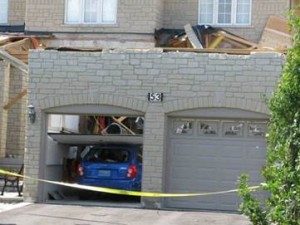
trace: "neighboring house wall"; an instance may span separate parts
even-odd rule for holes
[[[164,8],[164,4],[165,0],[156,0],[154,1],[155,5],[154,9],[155,11],[155,28],[158,29],[163,27]]]
[[[9,5],[8,20],[8,24],[11,25],[23,25],[25,22],[26,3],[26,0],[9,0]]]
[[[8,102],[12,98],[19,94],[26,85],[27,79],[25,75],[16,68],[11,66],[4,61],[0,61],[0,124],[0,158],[9,157],[20,158],[24,158],[25,134],[26,110],[27,101],[27,97],[24,97],[17,102],[8,109],[3,108]]]
[[[91,32],[134,33],[154,33],[157,24],[156,18],[158,13],[157,12],[156,6],[162,4],[157,0],[118,0],[117,17],[117,24],[111,25],[88,25],[64,24],[65,16],[65,0],[55,0],[51,1],[47,0],[27,0],[26,27],[26,31],[32,32],[36,31],[39,32],[80,32],[78,33]]]
[[[27,103],[27,96],[25,96],[16,103],[9,108],[8,113],[7,136],[7,143],[6,154],[18,158],[24,158],[25,136],[25,131]],[[14,97],[22,91],[25,87],[27,83],[27,79],[26,75],[19,70],[12,66],[10,74],[10,86],[9,97],[10,99]]]
[[[3,105],[8,101],[9,97],[9,72],[10,66],[4,61],[0,61],[0,106],[1,104],[0,113],[0,158],[2,158],[6,156],[6,147],[7,129],[7,125],[8,111],[3,109]]]
[[[275,0],[271,2],[268,0],[252,0],[252,22],[250,26],[240,27],[220,26],[228,31],[252,41],[258,42],[260,38],[264,27],[270,15],[277,16],[285,16],[287,11],[289,8],[289,1]],[[185,24],[189,23],[193,25],[197,25],[198,21],[198,0],[188,0],[184,1],[172,0],[165,0],[164,15],[164,28],[169,28],[182,29]]]
[[[40,172],[45,158],[44,147],[41,141],[45,140],[45,116],[43,112],[53,107],[82,104],[103,104],[127,108],[145,113],[144,141],[143,186],[143,191],[164,191],[164,185],[166,142],[166,125],[168,113],[182,110],[207,107],[221,107],[242,109],[267,114],[268,111],[262,96],[270,97],[280,76],[285,59],[283,55],[275,53],[260,53],[249,55],[206,54],[188,52],[184,53],[177,52],[163,53],[159,49],[151,50],[120,50],[97,52],[71,52],[41,51],[35,50],[30,52],[29,68],[31,72],[29,85],[30,91],[29,101],[37,108],[37,119],[35,123],[29,125],[26,146],[29,150],[25,156],[25,163],[26,175],[34,177],[43,176]],[[26,201],[34,201],[39,200],[37,182],[33,180],[26,180],[24,195]],[[147,103],[147,92],[164,92],[164,99],[163,103]],[[160,199],[144,199],[143,203],[148,207],[159,207]]]

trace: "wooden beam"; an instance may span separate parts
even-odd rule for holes
[[[24,39],[18,41],[12,42],[9,43],[1,47],[5,50],[7,50],[13,48],[20,48],[24,46],[26,43],[27,45],[28,40],[29,40],[28,38],[24,38]]]
[[[224,38],[224,36],[220,35],[221,36],[217,36],[215,40],[210,43],[210,46],[209,44],[208,49],[215,49],[221,42]]]
[[[222,53],[226,54],[243,55],[248,55],[255,52],[272,53],[276,53],[274,52],[286,54],[288,50],[284,49],[261,49],[234,49],[230,48],[226,49],[203,49],[185,48],[177,48],[165,47],[163,48],[162,48],[164,52],[186,52],[205,53]]]
[[[136,135],[135,132],[134,132],[121,122],[119,122],[119,120],[117,118],[113,117],[112,118],[114,121],[115,122],[117,123],[130,133],[133,135]]]
[[[126,116],[122,116],[117,119],[116,117],[113,117],[113,118],[116,122],[121,123],[127,118]]]
[[[28,65],[23,62],[15,57],[11,56],[10,54],[3,50],[0,50],[0,58],[1,58],[7,61],[20,70],[25,73],[28,74]]]
[[[251,46],[247,45],[237,42],[231,39],[225,38],[224,39],[223,41],[228,43],[234,46],[234,48],[245,49],[252,49],[255,47],[249,47]]]
[[[7,110],[13,105],[18,102],[21,98],[27,94],[27,89],[24,89],[23,91],[8,101],[8,103],[3,106],[3,109]]]
[[[30,37],[30,39],[34,49],[38,49],[39,47],[39,43],[38,39],[34,37]]]
[[[220,35],[224,36],[224,37],[235,41],[248,46],[251,47],[258,47],[258,45],[257,44],[244,39],[233,35],[223,31],[220,31],[216,34]]]
[[[9,42],[10,42],[10,38],[9,37],[5,37],[5,38],[0,39],[0,45],[3,45]]]

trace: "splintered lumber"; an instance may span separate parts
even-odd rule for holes
[[[5,36],[0,36],[0,46],[5,44],[9,42],[10,42],[10,38]]]
[[[18,41],[12,42],[9,43],[3,46],[2,45],[2,49],[6,50],[13,49],[21,49],[26,45],[28,45],[28,40],[29,40],[28,38],[24,38],[24,39]]]
[[[115,122],[119,124],[121,126],[127,131],[131,134],[134,135],[136,135],[135,132],[134,132],[121,122],[123,121],[123,120],[127,118],[128,117],[124,118],[126,117],[121,117],[117,119],[116,117],[112,117],[112,118],[114,121]]]
[[[194,48],[198,48],[203,49],[203,47],[195,33],[191,25],[190,24],[186,24],[184,27],[184,29],[187,35],[189,40],[193,47]]]
[[[124,116],[119,117],[118,120],[115,116],[114,119],[115,121],[119,123],[121,123],[128,117]]]
[[[34,49],[38,49],[40,47],[38,39],[34,37],[30,37],[30,39],[32,43]]]
[[[224,31],[220,31],[216,33],[218,34],[216,35],[223,36],[224,38],[224,39],[232,41],[230,42],[232,43],[236,42],[239,47],[241,44],[251,48],[257,48],[258,46],[257,44],[244,39],[228,33]]]
[[[247,55],[258,52],[268,53],[269,52],[274,53],[274,52],[286,54],[287,52],[287,50],[283,49],[251,49],[247,48],[243,49],[234,49],[230,48],[226,49],[203,49],[185,48],[178,48],[164,47],[162,48],[164,52],[186,52],[205,53],[214,53],[240,55]]]
[[[23,72],[27,74],[28,74],[28,65],[23,62],[15,57],[10,55],[10,54],[3,50],[0,50],[0,58],[1,58],[12,64],[14,66]]]
[[[277,49],[290,48],[292,45],[292,38],[288,23],[286,19],[281,17],[271,16],[270,16],[266,25],[263,31],[261,38],[259,42],[260,47],[265,47]]]
[[[18,94],[13,98],[8,101],[8,103],[3,106],[3,109],[7,110],[13,105],[16,103],[23,97],[27,94],[27,89],[25,89],[20,93]]]

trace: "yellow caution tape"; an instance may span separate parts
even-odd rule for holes
[[[170,197],[185,197],[202,196],[217,195],[231,193],[239,191],[237,190],[239,189],[235,189],[224,191],[213,192],[193,193],[167,193],[149,192],[145,192],[131,191],[116,189],[101,187],[90,186],[77,184],[75,183],[69,183],[53,181],[41,179],[37,179],[15,173],[0,169],[0,174],[3,174],[11,176],[16,176],[24,178],[36,180],[47,183],[74,188],[87,190],[101,192],[113,194],[124,195],[134,196],[147,197],[159,197],[163,198]],[[253,186],[248,188],[251,189],[249,190],[254,191],[261,188],[261,186]]]

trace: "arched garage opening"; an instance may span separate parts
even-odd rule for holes
[[[135,158],[139,161],[132,161],[131,155],[136,145],[141,150],[133,157],[142,156],[144,115],[142,112],[121,107],[107,105],[87,104],[71,105],[56,107],[44,110],[45,126],[44,138],[42,143],[44,151],[41,151],[41,158],[40,169],[42,176],[45,180],[59,181],[97,186],[96,181],[99,179],[106,180],[110,188],[109,180],[114,180],[113,182],[118,184],[111,188],[130,189],[123,181],[129,179],[125,170],[128,170],[127,166],[132,166],[133,163],[137,163],[136,173],[142,180],[142,158]],[[135,204],[139,204],[139,199],[135,198],[119,198],[94,192],[89,192],[67,187],[51,184],[42,183],[41,186],[41,196],[44,202],[59,201],[70,202],[86,200],[96,203],[102,202],[108,202],[112,203],[122,201],[127,204],[129,202]],[[104,165],[104,161],[96,160],[92,157],[101,152],[114,158],[109,161],[105,161],[106,168],[99,167],[100,163]],[[79,174],[79,165],[84,173],[84,176]],[[124,156],[128,156],[120,161],[116,159]],[[108,158],[101,158],[101,160],[108,160]],[[94,169],[90,169],[93,165]]]

